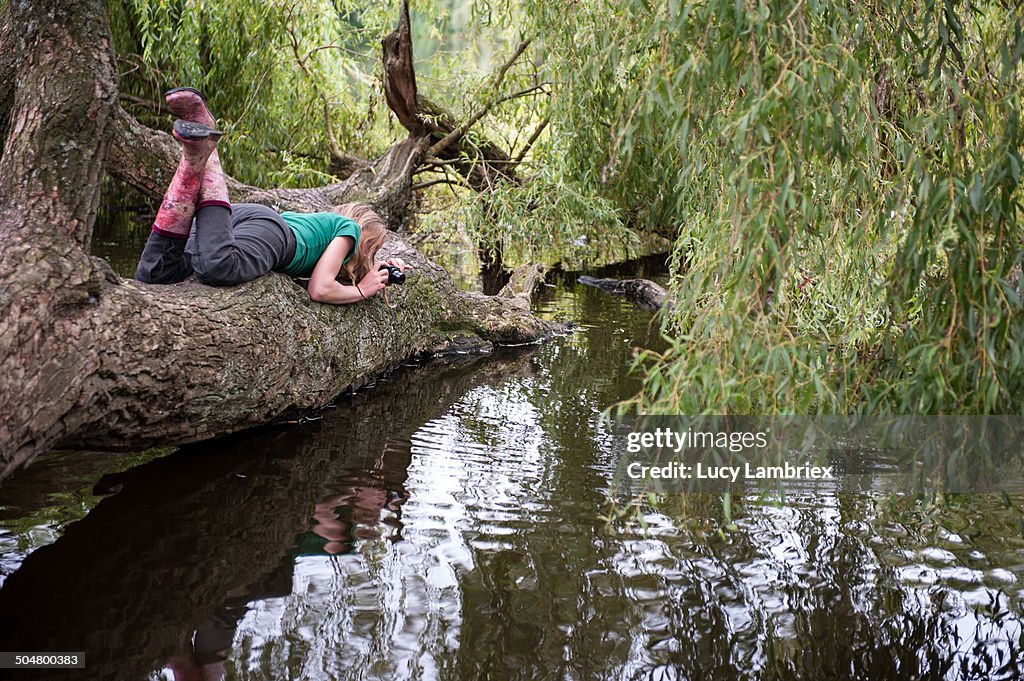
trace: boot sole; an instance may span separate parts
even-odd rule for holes
[[[175,121],[173,128],[176,135],[185,140],[195,140],[212,139],[216,140],[223,136],[223,132],[217,130],[200,124],[179,119]]]
[[[182,87],[176,87],[169,90],[165,92],[165,99],[173,94],[180,92],[190,92],[195,94],[200,97],[205,104],[206,100],[202,92],[195,88],[184,86]]]

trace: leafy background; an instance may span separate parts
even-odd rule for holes
[[[541,260],[578,265],[600,253],[635,254],[650,233],[671,243],[672,305],[660,317],[670,349],[640,354],[636,364],[646,375],[644,390],[624,407],[647,412],[720,413],[1021,413],[1022,401],[1020,121],[1024,12],[1014,1],[841,2],[836,0],[564,1],[421,0],[411,3],[420,92],[462,118],[486,99],[510,95],[472,131],[523,157],[518,183],[501,183],[480,192],[444,182],[422,190],[417,231],[501,251],[507,265]],[[173,84],[201,87],[226,130],[224,155],[233,175],[259,185],[309,186],[330,182],[346,156],[374,158],[405,133],[383,105],[378,41],[397,21],[398,4],[350,0],[230,1],[110,0],[109,7],[121,67],[124,104],[149,125],[167,126],[159,93]],[[490,73],[526,37],[533,41],[495,93]]]

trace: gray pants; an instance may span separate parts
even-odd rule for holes
[[[269,207],[257,204],[233,204],[231,211],[221,206],[207,206],[197,210],[189,240],[174,239],[151,232],[137,267],[135,278],[146,283],[165,284],[180,282],[192,274],[202,283],[215,286],[235,285],[255,279],[273,270],[286,267],[294,256],[296,246],[295,235],[278,213]]]

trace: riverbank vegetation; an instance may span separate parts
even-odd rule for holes
[[[906,4],[812,0],[668,2],[591,0],[577,2],[428,0],[411,4],[420,94],[460,121],[482,116],[469,134],[473,145],[495,144],[521,163],[513,177],[475,184],[449,160],[418,173],[422,231],[456,225],[486,252],[510,265],[614,243],[629,255],[644,231],[672,238],[672,307],[662,318],[670,349],[640,356],[647,384],[632,406],[650,412],[1018,413],[1024,405],[1021,305],[1021,100],[1024,12],[1015,2],[915,0]],[[378,41],[394,24],[395,6],[350,0],[186,3],[157,0],[110,0],[110,11],[120,65],[122,101],[135,115],[158,122],[160,93],[168,83],[195,84],[205,90],[228,131],[224,152],[235,174],[250,183],[312,186],[385,149],[402,131],[382,104]],[[521,59],[505,61],[525,41]]]

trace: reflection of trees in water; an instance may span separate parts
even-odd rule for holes
[[[305,584],[315,586],[308,594],[297,589],[290,603],[261,606],[274,611],[270,619],[255,613],[240,631],[238,651],[260,651],[262,657],[235,660],[254,669],[298,669],[285,654],[299,650],[304,670],[331,668],[339,678],[429,676],[441,668],[445,678],[687,678],[691,679],[1014,678],[1021,663],[1019,622],[1003,597],[998,611],[975,611],[953,587],[923,587],[908,580],[890,555],[904,550],[903,564],[918,565],[925,559],[912,553],[935,543],[928,537],[914,537],[901,547],[899,518],[879,517],[870,498],[848,495],[790,499],[788,506],[772,507],[741,499],[734,505],[741,526],[724,543],[709,535],[698,540],[663,517],[655,519],[649,535],[623,527],[601,534],[598,518],[607,471],[593,455],[602,448],[588,424],[594,409],[587,403],[545,402],[550,386],[537,372],[514,381],[472,389],[447,415],[429,422],[417,447],[438,458],[410,471],[410,494],[418,503],[406,509],[407,541],[400,548],[381,542],[366,544],[358,554],[303,567]],[[690,503],[691,514],[720,514],[720,499],[708,495],[706,504]],[[430,488],[446,475],[441,491]]]
[[[443,418],[433,422],[439,452],[460,460],[444,463],[453,493],[446,516],[437,517],[425,487],[433,481],[428,471],[411,471],[412,498],[427,496],[406,518],[410,528],[404,554],[383,546],[337,564],[341,577],[319,581],[322,592],[305,600],[345,603],[335,611],[310,607],[303,626],[316,626],[304,658],[356,676],[370,668],[369,677],[409,676],[440,667],[456,678],[657,678],[732,679],[961,678],[1014,678],[1021,660],[1018,617],[1006,612],[973,612],[953,588],[924,588],[908,582],[886,554],[901,548],[894,538],[905,532],[890,518],[877,518],[871,499],[850,495],[790,499],[788,507],[761,506],[749,499],[737,504],[740,526],[725,543],[708,536],[698,541],[663,518],[646,535],[623,528],[601,535],[597,518],[605,474],[567,436],[523,429],[522,415],[547,415],[513,386],[479,387],[465,398],[485,411],[459,404],[478,419]],[[263,621],[249,630],[250,641],[280,653],[283,647]],[[690,505],[695,513],[719,513],[721,502],[708,495],[710,503]],[[903,549],[916,550],[934,544],[922,536]],[[437,578],[431,571],[454,567],[456,577]],[[909,554],[903,562],[916,565],[923,558]],[[326,646],[315,647],[325,635],[334,636]]]
[[[884,563],[872,544],[892,541],[874,533],[885,526],[872,527],[870,501],[860,496],[792,500],[797,506],[748,508],[748,516],[726,542],[709,540],[697,544],[662,518],[646,536],[623,537],[612,555],[601,555],[596,568],[584,575],[579,592],[579,621],[565,647],[578,655],[566,661],[566,666],[593,678],[783,679],[1018,678],[1023,659],[1018,640],[1022,632],[1017,614],[1008,612],[1006,596],[996,611],[966,609],[954,588],[923,589],[903,582],[897,569]]]
[[[271,430],[193,448],[123,475],[123,492],[106,499],[53,545],[36,551],[0,591],[0,649],[86,648],[93,677],[139,678],[166,663],[186,674],[223,666],[232,678],[610,678],[698,679],[1013,678],[1021,661],[1016,593],[988,609],[984,587],[955,577],[968,564],[982,573],[1009,561],[1013,545],[963,543],[941,567],[923,552],[940,545],[939,530],[922,529],[933,515],[878,510],[870,499],[853,495],[791,497],[785,506],[764,506],[745,498],[733,504],[739,528],[723,540],[681,528],[675,508],[651,509],[648,531],[599,521],[609,472],[607,444],[591,428],[593,394],[574,403],[526,357],[465,370],[402,373],[378,385],[371,400],[347,399],[336,414],[301,429]],[[996,538],[1013,536],[1010,514],[993,525],[991,508],[967,506],[952,513],[967,524],[963,536],[988,529]],[[687,506],[696,519],[722,512],[717,496]],[[317,537],[316,550],[303,550],[302,538]]]

